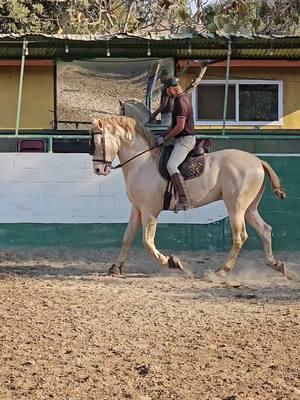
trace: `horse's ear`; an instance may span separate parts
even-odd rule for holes
[[[119,103],[120,107],[123,107],[124,102],[122,102],[119,98]]]
[[[103,126],[103,124],[101,120],[99,119],[94,118],[92,121],[92,126],[93,128],[97,128],[101,130]]]

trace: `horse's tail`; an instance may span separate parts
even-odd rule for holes
[[[286,195],[286,194],[281,188],[280,180],[278,176],[272,168],[268,163],[262,160],[260,160],[264,169],[265,173],[269,176],[274,194],[281,199],[285,199]]]

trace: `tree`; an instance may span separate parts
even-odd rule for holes
[[[177,32],[184,23],[190,16],[190,10],[186,0],[113,0],[0,0],[0,33],[95,33],[99,34],[127,32],[138,33],[150,31],[154,33],[165,32]]]
[[[205,25],[210,32],[230,33],[255,34],[299,34],[299,24],[300,0],[218,0],[215,4],[207,6],[204,16],[205,20]]]
[[[155,33],[204,32],[235,33],[252,34],[263,33],[268,34],[273,33],[294,34],[299,33],[300,0],[218,0],[214,2],[210,0],[0,0],[0,33],[73,33],[82,34],[87,33],[96,34],[119,33]]]

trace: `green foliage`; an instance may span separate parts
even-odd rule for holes
[[[126,32],[139,33],[151,32],[156,33],[174,33],[199,30],[209,32],[254,34],[259,33],[285,33],[292,34],[299,33],[300,0],[218,0],[214,3],[207,3],[207,0],[193,2],[198,5],[197,12],[193,14],[189,6],[190,0],[49,0],[0,0],[0,33],[73,33],[82,34],[86,33],[97,34]]]
[[[210,32],[217,32],[229,34],[231,33],[254,34],[299,34],[299,24],[300,0],[220,0],[220,1],[206,7],[206,12],[203,14],[204,18],[204,24]]]
[[[41,1],[23,0],[0,0],[0,33],[25,33],[29,31],[34,33],[43,32],[47,32],[51,28],[52,22],[49,16],[45,12],[45,8]]]

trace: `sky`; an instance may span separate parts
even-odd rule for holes
[[[196,0],[189,0],[190,2],[191,8],[194,13],[196,10]],[[217,1],[215,0],[208,0],[207,3],[207,4],[211,4]]]

